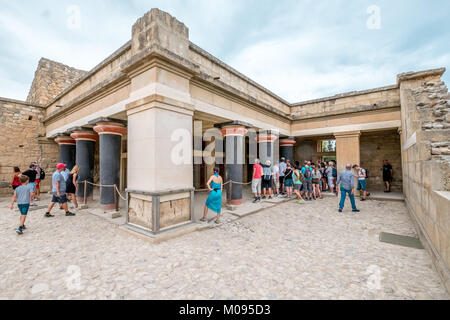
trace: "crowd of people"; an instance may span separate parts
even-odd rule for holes
[[[281,157],[281,161],[272,165],[271,161],[267,160],[262,164],[258,158],[253,166],[252,183],[251,188],[254,195],[253,203],[259,202],[263,199],[271,199],[275,197],[295,197],[298,204],[303,204],[307,201],[322,199],[322,193],[327,191],[337,196],[341,191],[341,198],[339,204],[339,213],[343,210],[347,194],[350,199],[353,212],[360,212],[356,207],[354,195],[355,191],[355,176],[358,180],[357,190],[361,192],[361,200],[365,201],[368,195],[366,180],[369,176],[369,171],[357,165],[346,164],[346,169],[338,174],[335,161],[325,162],[319,160],[315,163],[305,160],[302,166],[298,161],[292,162]],[[11,202],[12,210],[16,201],[21,215],[17,233],[22,235],[25,228],[25,222],[30,206],[37,206],[36,201],[40,201],[40,182],[45,179],[45,173],[38,163],[33,162],[26,171],[21,172],[20,168],[15,167],[12,176],[11,185],[14,191]],[[64,163],[58,163],[52,176],[52,198],[44,217],[49,218],[55,216],[50,213],[55,204],[59,204],[60,209],[64,210],[67,216],[75,216],[68,208],[68,195],[76,208],[79,208],[76,196],[78,189],[78,175],[81,169],[77,164],[70,171]],[[219,168],[214,168],[214,173],[206,184],[210,192],[205,204],[204,213],[201,221],[205,221],[209,209],[217,213],[216,223],[218,223],[221,214],[223,182]],[[383,179],[386,188],[384,192],[391,192],[391,185],[394,171],[388,161],[384,159],[383,166]]]
[[[355,189],[360,191],[361,201],[365,201],[369,195],[366,181],[369,177],[369,171],[357,165],[346,164],[346,169],[338,174],[335,161],[323,162],[319,159],[315,164],[311,161],[304,161],[302,166],[298,161],[292,162],[281,157],[281,161],[272,165],[271,160],[266,160],[263,164],[257,158],[253,167],[251,188],[254,195],[253,203],[257,203],[264,199],[271,199],[278,197],[296,198],[296,203],[301,204],[323,198],[322,193],[329,192],[337,196],[341,193],[338,212],[343,212],[347,195],[350,199],[353,213],[360,212],[355,203]],[[214,175],[210,177],[207,186],[210,192],[205,204],[203,217],[200,221],[206,221],[208,210],[212,210],[217,214],[216,223],[218,223],[221,214],[223,181],[218,168],[214,168]],[[391,192],[391,185],[393,177],[393,170],[388,160],[384,160],[382,169],[385,186],[385,192]],[[355,187],[355,179],[357,179],[357,184]]]
[[[33,162],[26,171],[21,172],[20,168],[15,167],[12,177],[11,185],[14,191],[11,201],[11,211],[14,207],[16,201],[21,215],[19,226],[16,231],[20,236],[26,228],[25,222],[30,206],[37,206],[36,201],[40,201],[40,182],[45,179],[45,172],[37,163]],[[50,213],[55,204],[58,204],[60,208],[65,211],[66,216],[75,216],[75,214],[69,211],[68,204],[69,200],[67,196],[70,196],[75,208],[78,208],[76,193],[78,189],[78,185],[77,181],[80,168],[77,164],[71,171],[67,168],[66,164],[60,163],[56,165],[56,169],[52,175],[52,198],[44,217],[55,217]]]

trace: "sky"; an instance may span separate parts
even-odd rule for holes
[[[42,0],[38,1],[24,0],[0,0],[0,96],[20,100],[26,100],[39,59],[43,57],[83,70],[90,70],[131,38],[131,29],[134,22],[152,8],[156,7],[173,15],[188,27],[191,41],[229,65],[287,101],[293,103],[351,91],[368,89],[395,84],[398,73],[450,66],[450,27],[447,20],[450,10],[450,0],[398,0],[394,1],[374,0],[246,0],[145,0],[100,0],[90,1]],[[446,71],[443,80],[450,84],[450,71]]]

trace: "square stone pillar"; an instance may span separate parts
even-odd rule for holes
[[[336,139],[336,154],[337,168],[338,174],[346,168],[346,164],[351,164],[352,166],[356,164],[360,165],[360,139],[361,131],[353,131],[351,132],[343,132],[335,133],[334,135]],[[357,180],[359,179],[355,176],[355,195],[359,195],[356,190],[357,186]]]
[[[153,95],[133,102],[127,105],[128,125],[128,206],[127,223],[156,234],[162,230],[181,224],[191,222],[193,218],[193,138],[192,128],[193,107],[188,104],[157,95]]]

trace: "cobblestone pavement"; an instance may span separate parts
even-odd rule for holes
[[[225,216],[222,224],[215,228],[189,234],[158,244],[142,240],[119,229],[117,224],[80,210],[76,217],[67,217],[55,209],[56,218],[44,219],[42,210],[30,212],[27,223],[28,229],[22,237],[15,233],[18,221],[18,213],[7,210],[7,200],[0,201],[0,299],[449,299],[426,251],[380,243],[377,238],[381,231],[414,236],[415,231],[403,203],[371,201],[357,203],[363,212],[354,216],[347,207],[342,215],[337,214],[337,198],[327,198],[302,205],[293,202],[285,203],[238,220]]]

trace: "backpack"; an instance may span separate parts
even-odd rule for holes
[[[366,179],[370,177],[369,170],[368,169],[364,169],[366,174]]]
[[[312,175],[311,170],[308,166],[308,168],[305,167],[305,172],[304,176],[306,179],[310,179]]]
[[[267,180],[265,181],[271,180],[272,174],[272,172],[271,167],[264,167],[263,170],[263,180]]]
[[[337,176],[337,170],[334,166],[332,169],[332,174],[335,179]]]
[[[45,172],[41,167],[40,169],[40,180],[44,180],[45,178]]]

